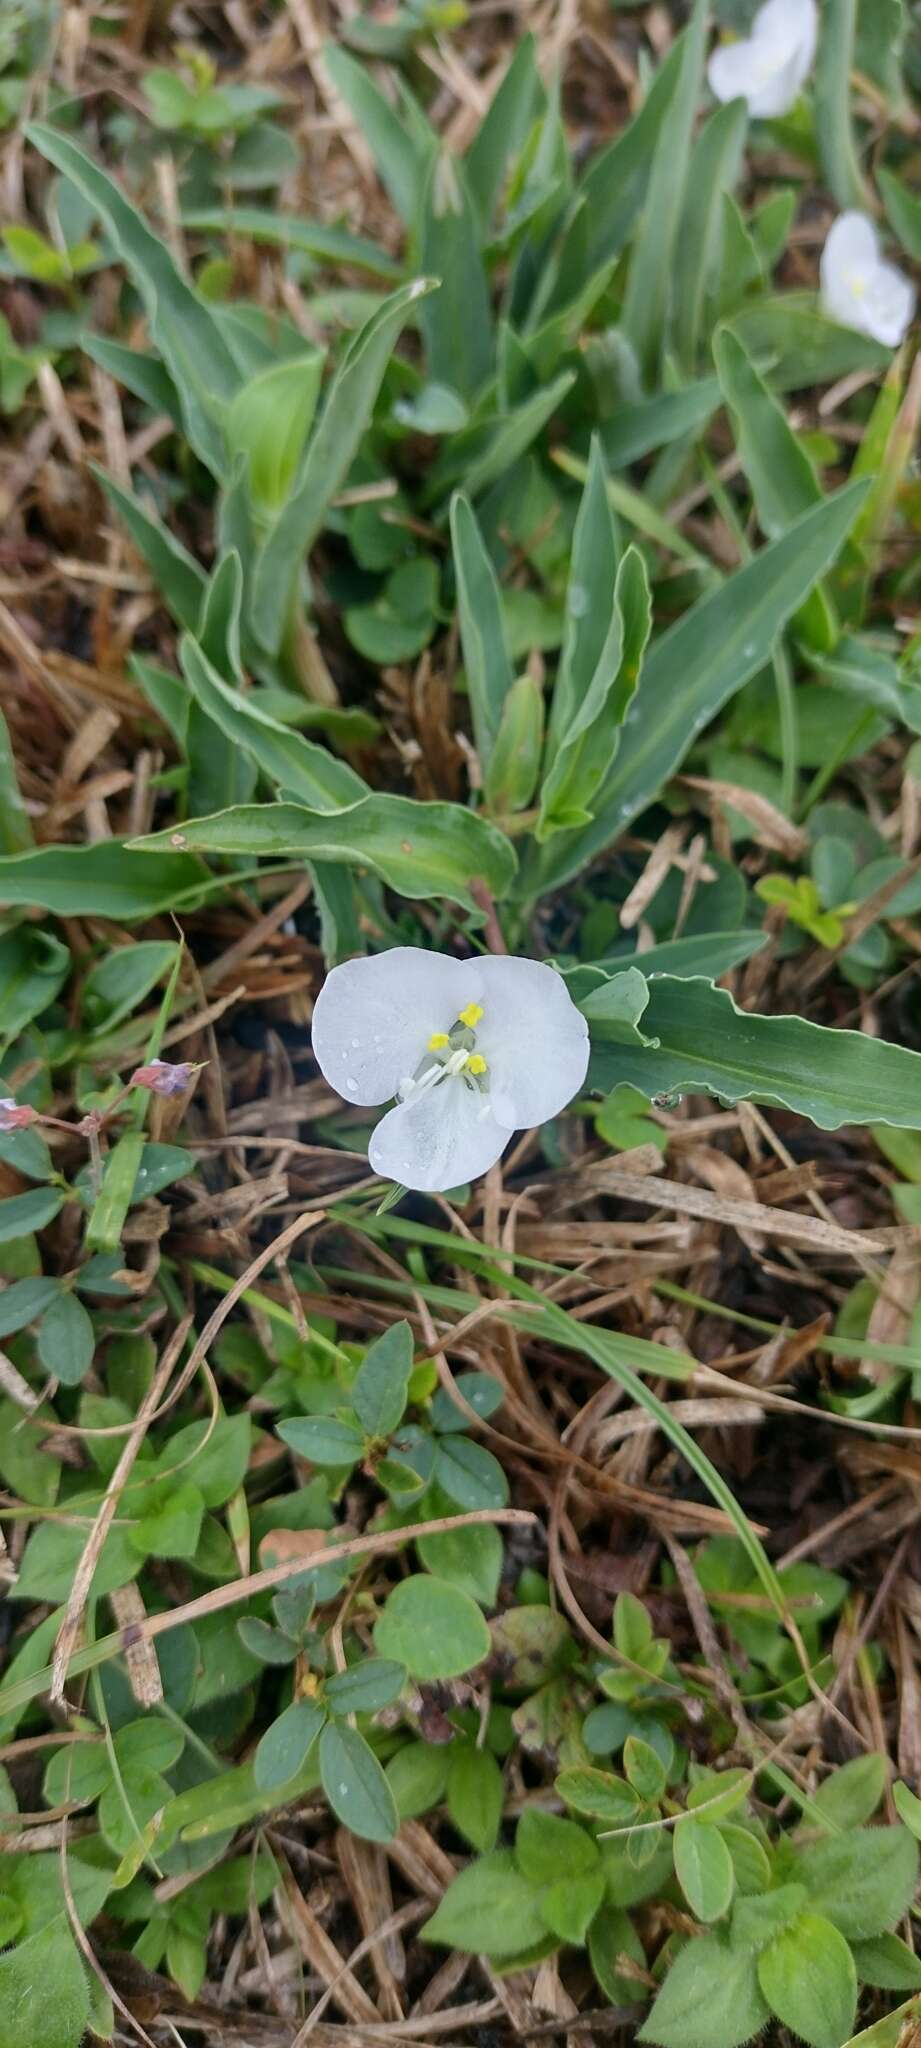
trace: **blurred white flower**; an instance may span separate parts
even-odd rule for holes
[[[771,118],[790,111],[810,70],[816,47],[818,18],[815,0],[767,0],[754,17],[750,38],[719,45],[712,54],[708,66],[708,79],[713,94],[722,102],[744,97],[752,117]]]
[[[820,265],[822,307],[832,319],[868,335],[887,346],[896,347],[902,342],[913,317],[916,293],[910,279],[881,256],[878,234],[870,219],[858,211],[846,211],[835,220],[826,239]]]
[[[483,1174],[500,1156],[515,1129],[539,1125],[562,1110],[584,1082],[589,1056],[588,1025],[553,967],[529,959],[492,955],[464,962],[416,948],[402,947],[345,963],[331,970],[317,999],[313,1019],[313,1050],[323,1075],[348,1102],[374,1106],[398,1098],[374,1130],[368,1156],[374,1172],[416,1190],[445,1191]]]

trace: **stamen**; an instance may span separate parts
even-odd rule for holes
[[[470,1029],[474,1029],[485,1013],[483,1007],[472,1001],[466,1007],[458,1013],[459,1021]]]
[[[468,1056],[466,1069],[470,1074],[477,1075],[481,1075],[487,1071],[487,1063],[484,1057],[478,1053],[473,1053]]]
[[[450,1042],[449,1035],[444,1032],[434,1032],[430,1037],[427,1043],[427,1050],[434,1052],[448,1046]]]

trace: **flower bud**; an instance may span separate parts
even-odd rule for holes
[[[5,1134],[30,1125],[38,1120],[38,1112],[29,1104],[17,1104],[13,1097],[0,1098],[0,1134]]]
[[[130,1085],[144,1087],[164,1097],[179,1096],[187,1089],[198,1068],[194,1063],[173,1064],[156,1058],[145,1065],[138,1067],[132,1075]]]

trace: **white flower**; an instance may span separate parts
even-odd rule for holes
[[[708,81],[716,98],[723,102],[743,97],[753,118],[772,118],[790,111],[810,70],[816,46],[818,21],[815,0],[767,0],[754,17],[750,38],[719,45],[712,54],[708,66]]]
[[[313,1050],[323,1075],[340,1094],[355,1104],[375,1105],[399,1098],[373,1131],[368,1158],[375,1173],[417,1190],[440,1191],[459,1186],[485,1172],[499,1157],[516,1128],[531,1128],[558,1114],[581,1087],[589,1058],[588,1025],[571,999],[560,975],[550,966],[527,959],[492,955],[464,962],[408,946],[382,953],[346,962],[331,971],[316,1001],[313,1019]]]
[[[915,290],[908,277],[881,256],[878,236],[872,221],[859,211],[846,211],[835,220],[827,236],[820,263],[822,307],[832,319],[868,335],[889,347],[900,345],[911,322],[915,305]]]

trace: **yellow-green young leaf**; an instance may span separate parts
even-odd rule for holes
[[[921,1986],[921,1961],[907,1943],[894,1933],[889,1932],[861,1941],[850,1943],[859,1982],[890,1990],[913,1990]]]
[[[0,2038],[5,2048],[53,2048],[79,2048],[90,2013],[90,1996],[87,1976],[64,1914],[60,1914],[39,1932],[0,1957]]]
[[[225,431],[232,461],[241,456],[245,459],[251,500],[258,516],[272,518],[280,511],[292,488],[315,413],[325,352],[314,348],[300,357],[275,364],[252,378],[239,392],[227,412]]]
[[[813,2048],[840,2048],[853,2029],[857,1996],[857,1974],[850,1948],[841,1933],[828,1920],[813,1912],[804,1912],[760,1954],[757,1965],[760,1990],[775,2016]]]
[[[563,1876],[572,1877],[598,1871],[601,1853],[592,1836],[575,1822],[545,1812],[537,1806],[529,1806],[521,1815],[516,1833],[515,1856],[518,1867],[531,1883],[546,1885]]]
[[[407,1820],[429,1812],[444,1796],[450,1764],[450,1747],[431,1744],[422,1741],[413,1741],[404,1745],[389,1761],[385,1773],[393,1795],[400,1821]]]
[[[560,1773],[556,1780],[555,1789],[566,1804],[574,1811],[597,1820],[614,1829],[624,1828],[636,1821],[640,1808],[638,1796],[623,1779],[594,1767],[573,1766]]]
[[[502,815],[523,809],[532,797],[538,776],[543,738],[544,700],[540,684],[528,673],[524,673],[513,682],[505,699],[498,729],[485,780],[486,795],[492,809]]]
[[[603,1870],[599,1869],[593,1872],[562,1878],[542,1891],[540,1898],[541,1913],[547,1927],[560,1940],[574,1944],[583,1944],[589,1927],[604,1897],[605,1881]]]

